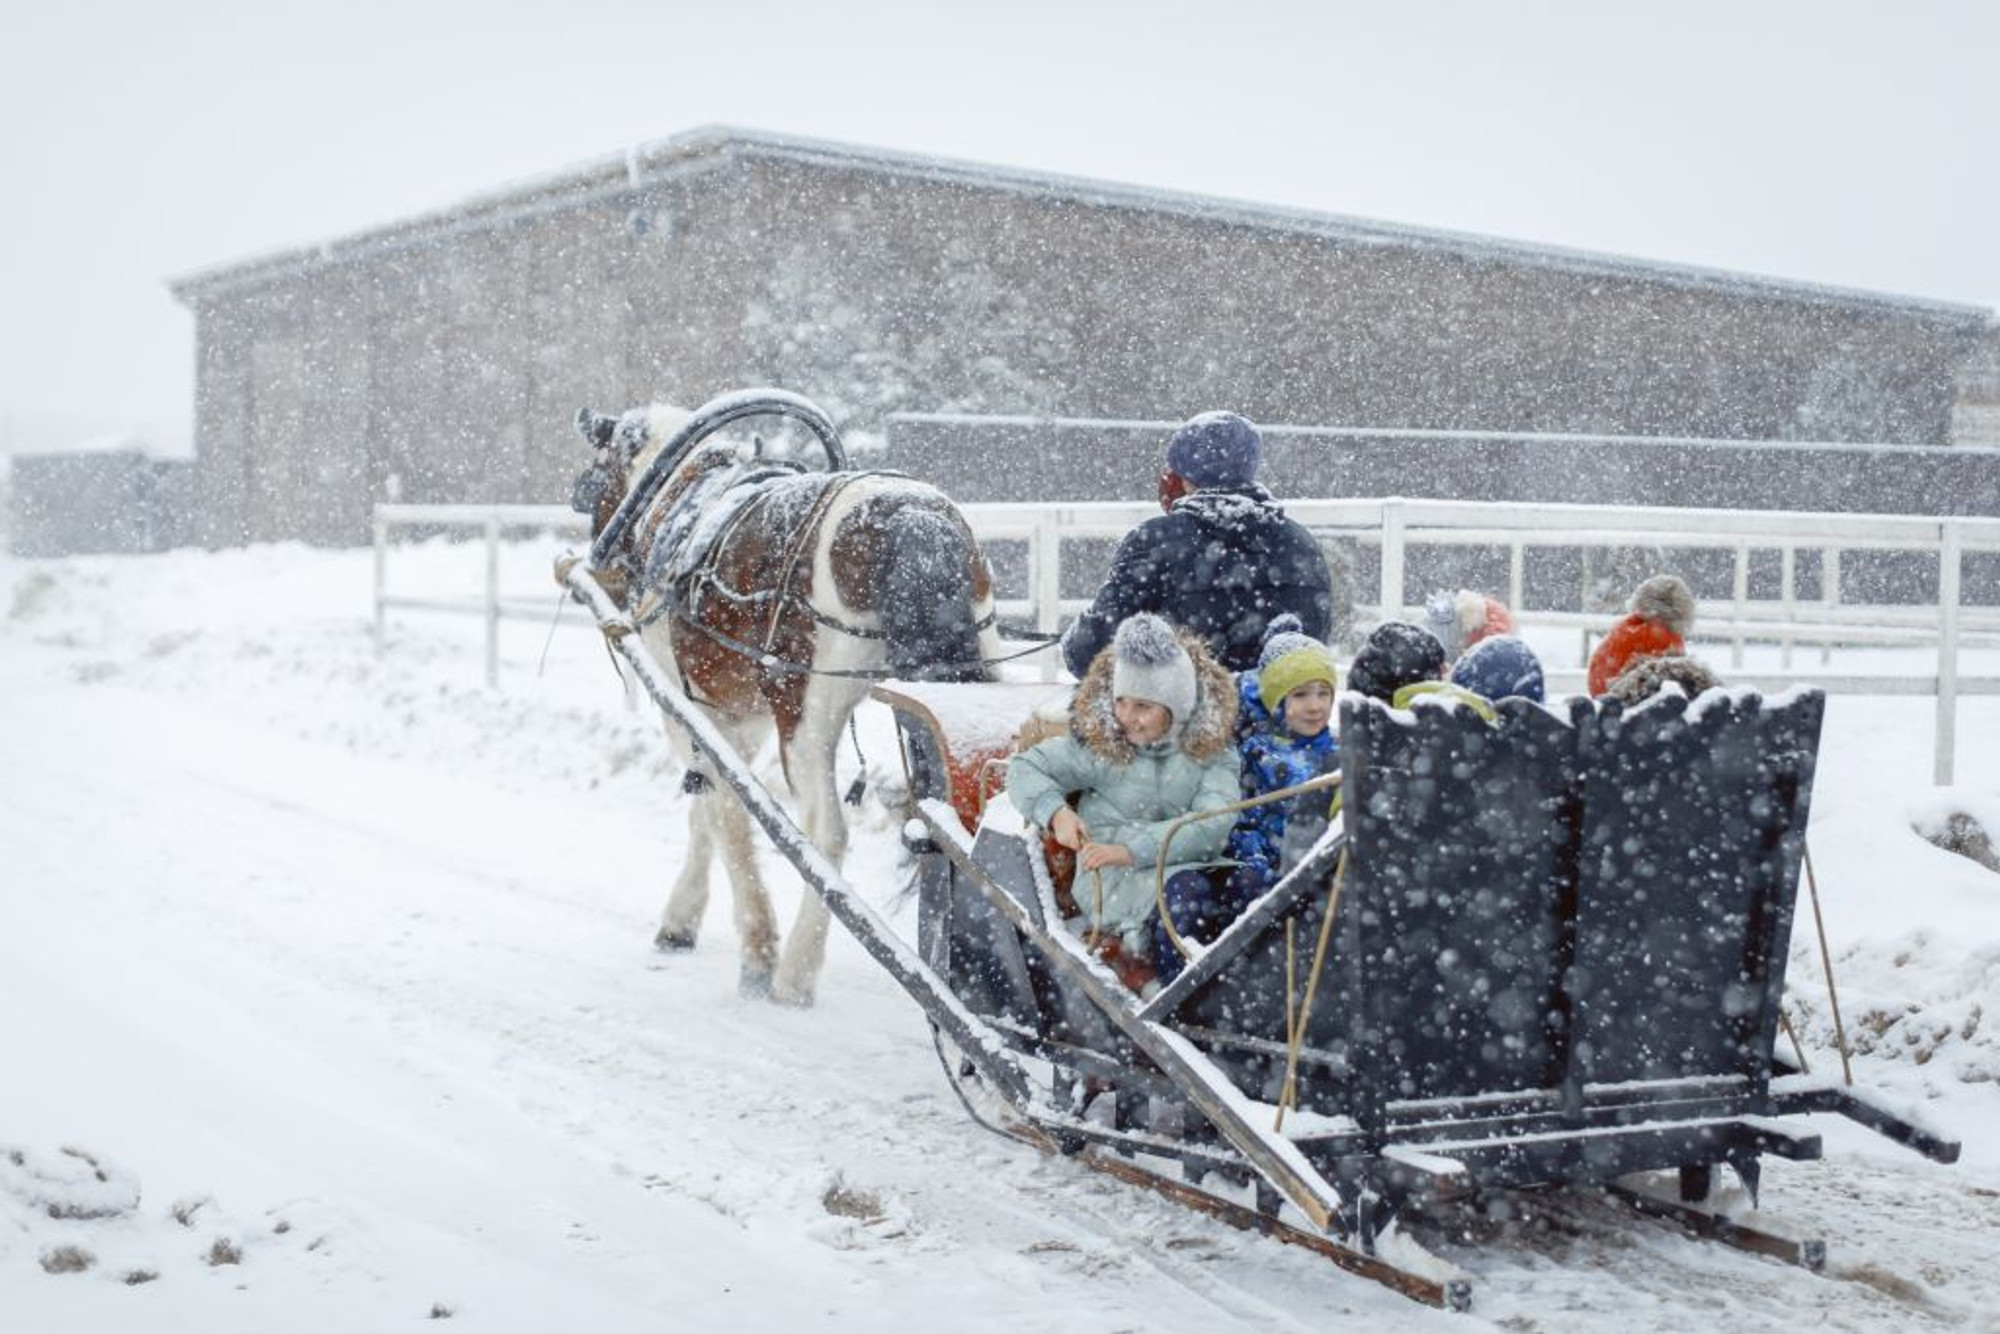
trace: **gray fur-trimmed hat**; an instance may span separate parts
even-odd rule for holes
[[[1166,444],[1165,466],[1196,488],[1246,486],[1255,481],[1261,464],[1261,434],[1251,422],[1232,411],[1211,411],[1197,415],[1178,428]]]
[[[1696,613],[1696,601],[1689,586],[1676,575],[1664,574],[1651,577],[1640,584],[1631,597],[1630,612],[1684,637],[1692,627]]]
[[[1199,691],[1194,663],[1170,623],[1153,613],[1137,613],[1119,624],[1113,643],[1112,699],[1123,696],[1159,704],[1172,712],[1175,727],[1183,725],[1193,716]]]

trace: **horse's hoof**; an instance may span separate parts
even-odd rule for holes
[[[739,973],[739,995],[746,999],[763,999],[771,997],[773,993],[772,975],[770,971],[746,967]]]
[[[696,935],[690,931],[675,931],[663,928],[656,935],[654,943],[657,950],[668,953],[690,951],[696,946]]]
[[[773,1003],[793,1008],[806,1009],[815,1006],[815,997],[813,991],[809,989],[800,990],[782,987],[773,987],[769,994]]]

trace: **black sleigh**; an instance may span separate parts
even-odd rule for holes
[[[1276,887],[1155,996],[1130,993],[1063,922],[1037,843],[1004,817],[966,826],[969,738],[941,721],[1021,712],[1021,687],[895,685],[876,690],[896,712],[912,789],[904,839],[919,862],[919,956],[942,985],[939,1046],[955,1088],[982,1123],[1228,1220],[1307,1247],[1421,1300],[1463,1309],[1472,1297],[1467,1274],[1420,1243],[1424,1215],[1505,1191],[1589,1187],[1704,1236],[1817,1268],[1825,1249],[1735,1204],[1756,1195],[1765,1159],[1816,1159],[1822,1143],[1797,1114],[1839,1112],[1937,1161],[1954,1161],[1959,1146],[1837,1077],[1805,1074],[1780,1039],[1784,985],[1824,701],[1820,692],[1667,694],[1634,708],[1571,700],[1567,716],[1516,699],[1500,703],[1496,724],[1449,702],[1399,712],[1351,693],[1340,700],[1343,795],[1338,819]],[[1721,1190],[1725,1166],[1747,1190]]]

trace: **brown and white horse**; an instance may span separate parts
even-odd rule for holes
[[[574,488],[572,507],[593,515],[592,567],[639,627],[646,646],[748,761],[775,726],[782,763],[806,835],[836,867],[845,851],[847,830],[836,791],[835,758],[842,731],[874,679],[987,680],[998,649],[989,573],[964,518],[940,491],[899,474],[849,471],[831,425],[806,399],[763,389],[721,398],[692,414],[668,407],[638,408],[616,419],[583,410],[577,424],[596,454]],[[675,746],[689,765],[689,853],[667,903],[655,942],[662,950],[692,949],[708,898],[710,859],[719,852],[733,889],[743,992],[810,1005],[824,955],[829,914],[808,888],[781,954],[771,903],[755,862],[747,813],[670,725]],[[819,434],[835,471],[819,472],[761,459],[761,449],[702,436],[761,410],[804,419]]]

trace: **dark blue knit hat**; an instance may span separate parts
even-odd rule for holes
[[[1432,631],[1406,622],[1386,622],[1373,630],[1349,667],[1348,688],[1389,703],[1400,688],[1419,681],[1441,679],[1446,665],[1444,648]]]
[[[1452,671],[1452,683],[1493,701],[1510,697],[1522,697],[1540,703],[1545,699],[1545,681],[1542,667],[1533,651],[1518,637],[1502,635],[1486,638],[1474,644],[1459,658]]]
[[[1196,488],[1242,486],[1255,482],[1261,462],[1261,437],[1255,425],[1234,412],[1212,411],[1196,415],[1177,430],[1166,445],[1166,466]]]

